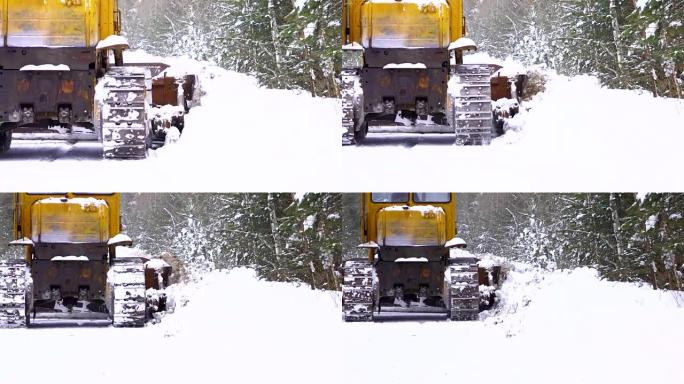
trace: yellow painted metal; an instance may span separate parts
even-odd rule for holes
[[[361,45],[366,48],[446,48],[449,44],[449,7],[445,0],[436,0],[432,2],[427,2],[420,0],[405,0],[401,1],[373,0],[363,4],[361,8]]]
[[[0,45],[1,43],[3,47],[4,46],[6,45],[5,38],[5,34],[7,19],[7,12],[6,12],[8,0],[0,0]]]
[[[19,47],[95,47],[99,41],[113,34],[120,34],[120,27],[118,21],[117,0],[0,0],[0,35],[4,46]]]
[[[450,193],[448,202],[416,202],[416,194],[408,192],[406,201],[393,203],[387,202],[380,203],[374,202],[371,193],[362,193],[361,239],[362,243],[373,241],[380,245],[397,246],[420,246],[433,245],[442,246],[449,240],[456,236],[456,194]],[[420,206],[433,206],[434,210],[427,209],[405,210],[401,208],[403,206],[413,207]]]
[[[439,208],[419,210],[414,207],[387,207],[377,212],[377,219],[376,242],[381,246],[443,246],[446,242],[446,214],[442,208]]]
[[[111,35],[121,35],[120,14],[118,8],[118,4],[117,0],[102,0],[98,2],[100,5],[99,11],[100,34],[101,38],[105,38]]]
[[[367,48],[446,48],[449,44],[465,34],[463,20],[463,7],[462,0],[343,0],[343,18],[342,22],[343,44],[355,42]]]
[[[86,244],[103,244],[120,232],[120,194],[112,194],[51,193],[46,194],[17,193],[15,197],[15,239],[30,238],[34,243],[63,244]],[[30,259],[31,251],[27,246],[27,259]]]

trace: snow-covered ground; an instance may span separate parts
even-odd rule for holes
[[[41,143],[15,141],[9,153],[0,157],[1,191],[47,190],[190,191],[308,190],[312,191],[413,190],[418,182],[423,190],[458,190],[462,192],[502,191],[553,191],[684,190],[684,179],[673,174],[673,167],[684,162],[684,100],[652,98],[648,93],[603,89],[594,77],[582,76],[570,78],[549,73],[548,90],[523,106],[528,110],[511,122],[513,129],[487,147],[455,147],[445,136],[370,137],[366,146],[341,148],[340,143],[340,100],[310,97],[307,93],[259,88],[253,78],[189,59],[152,57],[140,52],[127,53],[127,61],[166,61],[180,69],[200,74],[206,94],[201,105],[188,114],[185,132],[178,143],[152,152],[150,158],[140,161],[102,160],[98,144]],[[475,54],[470,62],[493,62],[485,54]],[[520,65],[509,60],[502,63],[508,68],[520,69]]]
[[[503,303],[496,312],[477,322],[415,322],[346,324],[341,320],[339,294],[312,290],[305,286],[258,281],[251,270],[214,271],[204,276],[201,281],[177,288],[178,309],[159,324],[140,329],[90,328],[52,328],[0,331],[0,383],[14,383],[27,380],[52,383],[191,382],[404,383],[506,382],[511,383],[684,383],[680,352],[684,341],[684,300],[672,294],[630,284],[600,281],[592,269],[546,272],[517,263],[502,291]]]

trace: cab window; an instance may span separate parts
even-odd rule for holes
[[[409,198],[409,193],[372,193],[371,199],[373,203],[407,203]]]
[[[417,193],[413,192],[413,198],[414,202],[419,203],[448,203],[451,198],[451,193]]]

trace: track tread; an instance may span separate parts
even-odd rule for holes
[[[342,105],[342,126],[344,131],[342,137],[342,145],[351,145],[356,144],[355,133],[355,129],[356,123],[354,117],[354,105],[356,96],[355,91],[355,85],[360,79],[356,70],[343,70],[341,75],[342,81],[341,93]]]
[[[109,281],[108,284],[112,294],[112,322],[114,327],[143,327],[146,321],[147,309],[144,264],[143,260],[137,258],[115,259],[111,267],[111,275],[114,281]]]
[[[477,263],[468,259],[460,262],[452,262],[449,266],[449,274],[450,278],[449,291],[449,301],[450,319],[453,321],[474,321],[479,319],[479,306],[480,300]]]
[[[146,158],[149,138],[150,134],[148,112],[150,110],[148,89],[151,89],[151,77],[149,69],[142,67],[115,67],[109,69],[102,80],[105,89],[102,110],[102,129],[103,151],[105,158],[136,159]]]
[[[27,289],[30,285],[30,275],[27,271],[26,263],[22,260],[12,260],[8,261],[0,261],[0,328],[20,328],[26,326],[26,295]]]
[[[450,125],[454,128],[457,145],[489,145],[491,141],[493,126],[491,97],[490,70],[489,66],[477,64],[463,64],[456,66],[455,72],[451,75],[457,79],[458,89],[449,89],[449,101],[451,105],[451,110],[448,117]]]
[[[373,266],[367,261],[347,261],[344,265],[344,277],[342,289],[342,297],[344,320],[348,322],[360,322],[373,321],[373,316],[374,296],[373,292],[374,270]]]

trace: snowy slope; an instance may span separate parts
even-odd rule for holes
[[[213,382],[380,383],[453,382],[560,383],[684,383],[684,372],[680,367],[680,348],[684,340],[684,302],[668,292],[659,292],[629,284],[600,281],[593,270],[581,269],[568,272],[545,272],[517,264],[503,290],[504,303],[497,312],[479,322],[459,323],[452,322],[346,323],[341,321],[338,293],[311,290],[305,286],[257,281],[250,270],[217,271],[207,274],[202,281],[178,289],[178,310],[159,324],[140,329],[90,328],[59,328],[1,331],[0,382],[14,383],[29,377],[35,381],[45,380],[51,383],[119,382]],[[74,357],[69,369],[65,369],[65,359],[54,355]],[[32,369],[38,361],[41,369]]]
[[[457,190],[463,192],[508,191],[552,192],[638,190],[667,191],[684,190],[684,178],[673,176],[673,167],[684,162],[684,100],[654,98],[646,93],[601,88],[596,79],[586,76],[569,78],[551,73],[547,91],[523,106],[529,110],[515,118],[510,126],[517,127],[487,147],[454,147],[450,137],[370,137],[368,146],[341,148],[340,143],[340,100],[315,98],[305,93],[259,88],[253,78],[184,58],[156,58],[134,51],[126,56],[128,61],[165,61],[200,75],[206,94],[202,104],[188,115],[185,132],[178,143],[153,152],[148,159],[140,161],[102,161],[98,144],[14,142],[12,150],[0,160],[0,191],[13,191],[17,189],[52,190],[186,191],[310,191],[413,190],[418,182],[423,190]],[[469,57],[470,62],[493,62],[485,54]],[[520,69],[520,65],[509,60],[503,63],[508,68]]]

